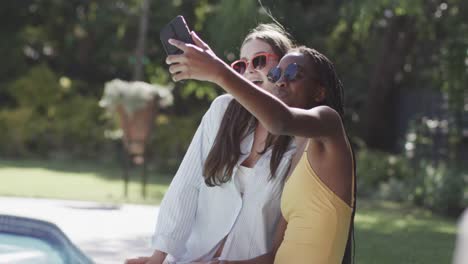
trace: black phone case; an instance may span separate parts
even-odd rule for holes
[[[193,41],[190,32],[183,16],[177,16],[166,25],[164,26],[160,32],[160,39],[164,48],[165,52],[169,55],[179,54],[183,53],[181,50],[170,44],[167,41],[171,38],[176,39],[184,42],[193,44]]]

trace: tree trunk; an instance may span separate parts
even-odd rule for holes
[[[147,35],[148,22],[149,4],[150,4],[149,0],[143,0],[142,7],[142,13],[140,18],[139,33],[138,37],[136,50],[135,54],[136,60],[134,69],[133,78],[136,81],[141,81],[143,78],[143,62],[145,55],[146,33]]]
[[[374,69],[371,75],[368,91],[367,103],[364,114],[366,122],[364,126],[365,131],[363,131],[364,138],[368,147],[391,152],[395,151],[397,146],[396,116],[398,103],[398,91],[395,79],[398,73],[402,71],[406,56],[408,55],[415,41],[415,34],[413,28],[414,21],[411,17],[403,16],[396,16],[391,20],[382,40],[381,48],[378,54]]]

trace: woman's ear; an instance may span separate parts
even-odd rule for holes
[[[317,88],[316,93],[314,95],[314,101],[318,103],[319,103],[325,100],[326,95],[325,88],[321,85],[320,84]]]

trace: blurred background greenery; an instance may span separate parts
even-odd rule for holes
[[[346,123],[357,153],[359,199],[364,209],[358,216],[360,239],[385,246],[382,237],[398,229],[402,235],[395,241],[408,241],[408,230],[416,230],[415,244],[425,239],[427,243],[445,243],[438,263],[447,262],[454,233],[454,220],[468,204],[468,29],[468,0],[357,0],[351,1],[281,0],[183,0],[150,1],[146,0],[105,1],[91,0],[8,0],[1,3],[0,14],[0,147],[0,195],[12,195],[96,200],[158,203],[180,162],[200,120],[210,103],[222,90],[209,83],[188,81],[176,84],[173,91],[174,105],[161,111],[155,118],[148,149],[149,199],[143,200],[140,196],[122,200],[120,189],[123,156],[118,121],[98,106],[106,82],[116,78],[127,80],[140,80],[155,84],[172,85],[164,62],[165,54],[159,40],[159,29],[176,15],[183,14],[189,24],[226,62],[237,58],[241,42],[248,31],[259,22],[272,22],[271,14],[301,43],[320,50],[334,61],[345,87],[346,101]],[[417,257],[389,258],[388,263],[430,263],[421,255]],[[371,249],[372,254],[358,253],[369,264],[382,253]],[[434,237],[423,235],[426,224],[433,231],[442,236]],[[434,213],[451,218],[443,220],[426,216]],[[428,222],[414,222],[410,211]],[[423,213],[406,207],[424,207]],[[374,222],[380,229],[367,229]],[[361,250],[369,249],[369,244],[361,244]]]

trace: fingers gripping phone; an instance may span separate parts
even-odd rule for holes
[[[160,39],[167,55],[182,54],[183,51],[168,43],[168,40],[171,38],[179,40],[184,42],[194,44],[188,27],[185,21],[184,17],[179,15],[172,20],[166,25],[162,29],[160,32]]]

